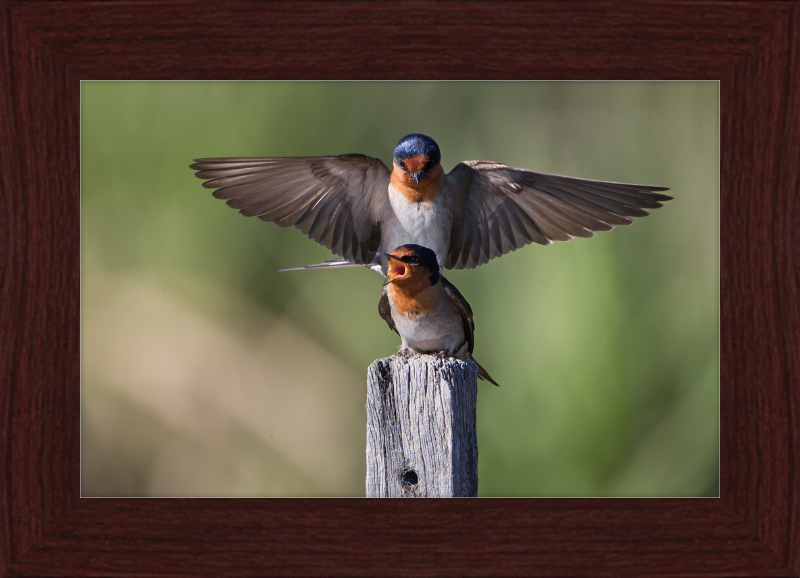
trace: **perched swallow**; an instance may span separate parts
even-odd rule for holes
[[[283,227],[293,226],[341,257],[309,268],[366,265],[387,274],[387,254],[399,246],[412,243],[433,249],[439,264],[448,269],[473,268],[530,243],[549,244],[578,237],[591,238],[597,232],[632,223],[631,217],[643,217],[672,197],[653,192],[668,190],[662,187],[594,181],[535,172],[489,161],[464,161],[445,176],[437,143],[426,135],[412,134],[402,138],[394,150],[392,171],[378,159],[358,154],[335,156],[280,158],[198,158],[192,166],[198,178],[209,180],[202,185],[217,190],[212,194],[247,216],[255,216]]]
[[[379,303],[379,312],[390,328],[399,334],[402,340],[400,353],[410,349],[420,353],[474,360],[478,366],[478,377],[498,385],[472,357],[474,345],[474,326],[472,309],[460,292],[440,274],[440,269],[435,253],[430,249],[413,244],[405,244],[387,255],[388,266],[386,278]]]

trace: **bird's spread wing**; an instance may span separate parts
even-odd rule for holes
[[[381,294],[378,307],[380,316],[384,319],[390,328],[392,330],[399,334],[391,315],[391,307],[388,294],[388,289],[385,285]]]
[[[213,158],[197,159],[191,166],[199,179],[210,179],[202,186],[214,189],[213,197],[227,200],[227,204],[246,216],[255,216],[283,227],[294,226],[314,240],[341,256],[355,263],[368,264],[372,262],[380,244],[379,219],[389,205],[388,190],[390,171],[381,160],[362,155],[347,155],[324,157],[263,158]]]
[[[490,260],[533,242],[545,245],[557,241],[567,241],[574,237],[592,237],[598,231],[606,231],[632,222],[631,217],[647,216],[645,209],[654,209],[673,197],[654,192],[668,189],[661,187],[594,181],[535,172],[487,161],[466,161],[456,166],[447,176],[447,185],[455,191],[454,225],[445,267],[454,269],[473,268]]]
[[[474,328],[473,313],[468,303],[458,289],[443,277],[440,277],[440,282],[442,282],[445,294],[456,306],[462,318],[464,332],[468,345],[468,351],[471,356],[474,348]]]

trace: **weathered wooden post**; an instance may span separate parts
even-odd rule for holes
[[[441,359],[426,355],[418,355],[408,359],[394,356],[374,361],[369,367],[367,394],[367,468],[366,497],[477,497],[478,479],[477,469],[478,457],[476,424],[477,366],[474,362],[455,359]]]

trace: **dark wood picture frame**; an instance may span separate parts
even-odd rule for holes
[[[0,105],[0,398],[2,402],[1,569],[2,576],[351,574],[522,575],[620,575],[797,576],[800,572],[800,427],[800,271],[798,233],[800,222],[800,2],[591,2],[223,2],[174,0],[162,2],[2,2],[2,101]],[[80,79],[176,79],[397,79],[719,79],[721,86],[721,499],[511,499],[415,501],[339,499],[85,499],[79,498],[80,334]]]

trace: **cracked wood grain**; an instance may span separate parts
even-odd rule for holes
[[[425,355],[406,359],[396,356],[374,361],[368,370],[367,404],[367,466],[366,497],[477,497],[478,479],[477,469],[478,457],[476,422],[477,382],[477,366],[474,362],[455,359],[439,359]]]

